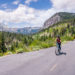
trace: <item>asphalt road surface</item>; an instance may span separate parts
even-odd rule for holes
[[[12,55],[6,56],[0,58],[0,75],[75,75],[75,41],[70,41],[72,42],[68,42],[68,43],[63,45],[62,48],[62,50],[63,54],[56,56],[55,53],[55,47],[47,48],[48,49],[43,49],[39,51],[32,52],[19,54]],[[66,54],[66,55],[64,54],[65,52]]]

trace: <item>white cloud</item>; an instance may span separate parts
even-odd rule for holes
[[[17,5],[19,4],[19,0],[17,0],[12,3],[12,4]]]
[[[7,22],[18,23],[23,22],[27,22],[27,21],[35,18],[35,13],[34,15],[35,11],[33,8],[30,8],[24,5],[19,5],[19,6],[16,10],[9,12],[0,10],[0,22],[4,22],[3,21]]]
[[[39,0],[26,0],[25,3],[25,4],[29,4],[28,5],[32,2],[37,2]]]
[[[62,9],[62,11],[66,11],[69,12],[67,11],[71,12],[75,11],[75,0],[51,0],[53,4],[53,8],[54,8],[61,11]]]

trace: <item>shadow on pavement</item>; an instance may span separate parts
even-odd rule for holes
[[[68,53],[64,52],[60,52],[59,54],[56,54],[57,56],[62,55],[66,55]]]

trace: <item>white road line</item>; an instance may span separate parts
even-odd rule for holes
[[[57,64],[56,64],[49,70],[52,71],[57,67]]]

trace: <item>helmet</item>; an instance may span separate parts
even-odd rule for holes
[[[57,38],[60,38],[59,34],[58,36],[57,34]]]

